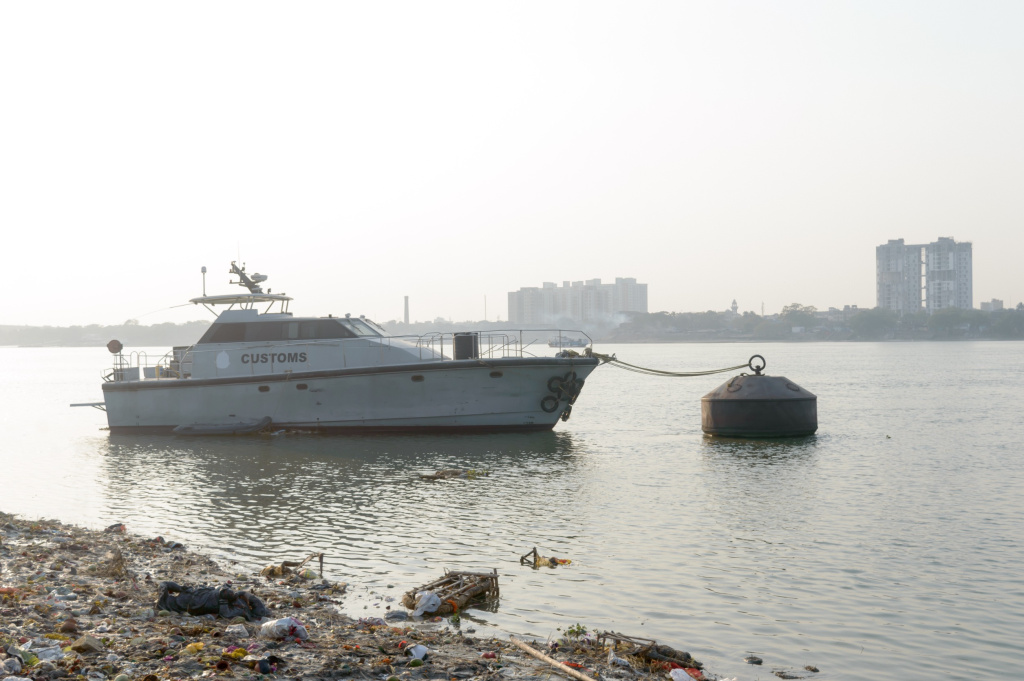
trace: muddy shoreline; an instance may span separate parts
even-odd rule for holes
[[[320,578],[315,563],[275,576],[231,571],[171,540],[135,536],[117,525],[100,532],[48,520],[26,520],[0,512],[0,678],[42,681],[153,681],[210,677],[288,679],[360,679],[384,681],[573,678],[639,680],[678,677],[717,679],[685,653],[688,667],[633,654],[634,648],[598,637],[581,626],[569,629],[559,641],[519,641],[509,638],[477,638],[462,629],[458,615],[411,618],[397,602],[387,621],[375,618],[356,620],[340,612],[349,585]],[[227,587],[262,599],[272,614],[265,621],[293,618],[304,626],[308,636],[270,637],[258,621],[209,615],[196,616],[157,609],[159,584],[170,581],[185,586]]]

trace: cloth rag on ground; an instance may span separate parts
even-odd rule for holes
[[[270,616],[270,611],[259,598],[248,592],[237,592],[225,587],[198,587],[182,586],[168,581],[160,583],[157,609],[197,616],[211,614],[227,619],[239,616],[243,617],[248,621],[257,621]]]

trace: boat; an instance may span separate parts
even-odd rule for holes
[[[80,403],[105,410],[110,433],[159,432],[186,434],[229,434],[273,428],[333,432],[414,430],[475,431],[548,430],[568,418],[588,376],[601,361],[589,353],[561,352],[552,357],[534,356],[530,351],[538,331],[472,331],[405,336],[390,336],[381,326],[362,316],[300,317],[289,311],[291,297],[262,288],[267,275],[245,273],[245,267],[232,262],[230,272],[248,292],[209,296],[205,294],[188,302],[208,308],[217,318],[194,345],[177,347],[151,364],[145,352],[127,352],[117,340],[107,344],[115,364],[103,374],[103,402]],[[555,331],[559,335],[581,336],[581,331]]]
[[[549,347],[566,348],[587,347],[591,342],[586,338],[554,337],[549,339],[548,343]]]

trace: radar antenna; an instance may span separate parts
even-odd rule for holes
[[[267,280],[268,276],[256,273],[251,276],[246,275],[244,262],[241,268],[238,267],[235,261],[232,261],[230,273],[238,276],[241,281],[235,282],[233,281],[229,283],[246,287],[252,294],[263,294],[262,288],[259,284]]]

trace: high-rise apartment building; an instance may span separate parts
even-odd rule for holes
[[[876,247],[876,307],[892,310],[901,315],[914,313],[922,309],[922,247],[918,245],[906,245],[903,239],[897,239]]]
[[[925,246],[926,292],[925,302],[929,313],[946,308],[972,309],[973,303],[972,243],[968,242],[957,243],[951,238],[941,238]]]
[[[969,309],[973,307],[972,244],[944,237],[928,244],[905,244],[903,239],[891,240],[886,244],[876,247],[876,307],[896,311],[899,315],[917,312],[923,308],[930,312],[950,307]]]
[[[552,282],[544,282],[542,287],[526,287],[508,294],[508,313],[510,322],[524,324],[550,324],[565,320],[580,322],[608,319],[617,312],[648,312],[647,284],[638,284],[635,278],[616,278],[615,284],[602,284],[600,279],[572,282],[564,281],[561,287]]]

